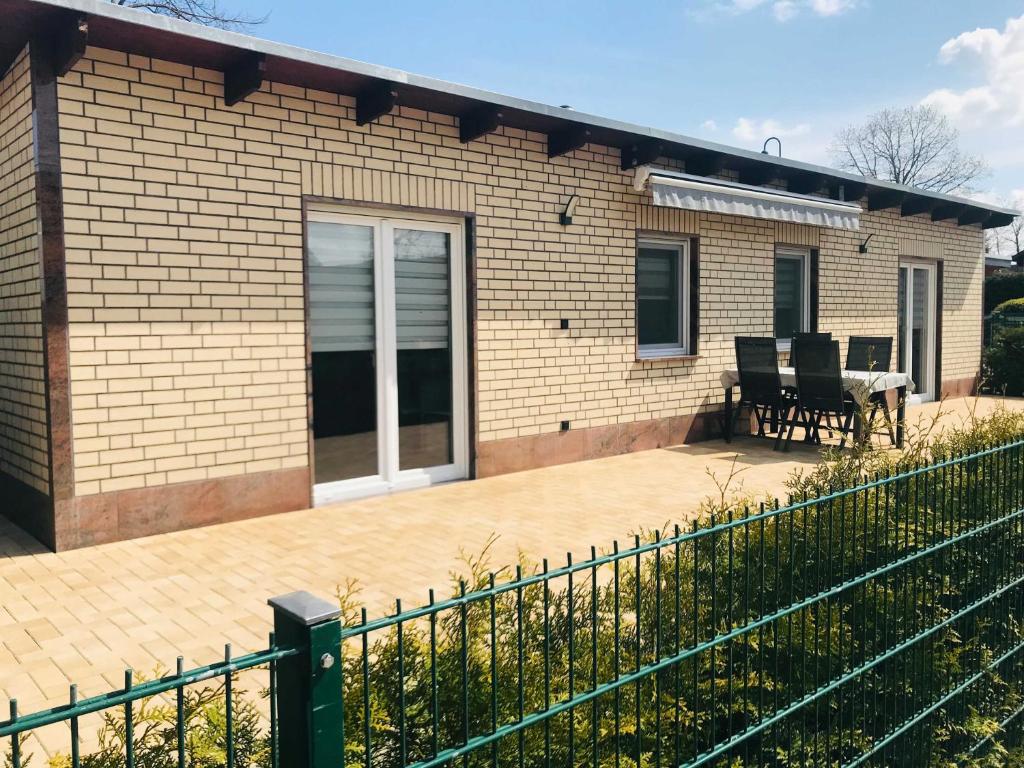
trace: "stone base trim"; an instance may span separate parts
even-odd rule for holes
[[[55,518],[55,542],[44,542],[59,551],[283,512],[305,509],[311,506],[311,479],[309,468],[297,468],[122,491],[77,497],[57,504]]]
[[[484,442],[477,445],[476,465],[479,478],[650,449],[659,448],[707,439],[717,434],[719,413],[702,413],[633,422]]]
[[[952,398],[964,397],[977,394],[978,388],[978,382],[977,377],[966,377],[966,378],[947,380],[942,382],[940,396]]]

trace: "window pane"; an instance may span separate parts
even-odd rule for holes
[[[313,392],[313,423],[316,483],[323,483],[378,474],[374,260],[374,229],[369,226],[309,221],[307,239]]]
[[[679,251],[674,249],[639,247],[637,261],[637,317],[638,339],[640,345],[681,345],[680,334]]]
[[[803,264],[801,260],[789,258],[775,258],[775,337],[782,339],[791,339],[794,333],[800,331],[802,326],[803,300]]]
[[[397,228],[394,233],[394,260],[395,268],[399,443],[399,466],[401,470],[445,465],[453,462],[453,431],[450,284],[450,243],[448,233]]]

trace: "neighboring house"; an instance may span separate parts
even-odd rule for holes
[[[982,203],[914,189],[153,16],[95,0],[0,0],[0,203],[2,207],[0,465],[5,513],[57,550],[300,507],[310,504],[643,449],[716,435],[723,369],[733,365],[736,334],[788,336],[796,330],[828,329],[844,344],[850,334],[898,335],[901,365],[913,371],[921,398],[972,392],[979,370],[984,228],[1007,224],[1012,212]]]
[[[1015,255],[1006,258],[989,256],[985,256],[985,275],[989,276],[999,271],[1008,270],[1014,271],[1024,269],[1024,251]]]

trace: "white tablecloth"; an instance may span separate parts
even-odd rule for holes
[[[914,392],[914,384],[909,374],[896,372],[875,372],[844,370],[841,373],[845,392],[849,392],[858,405],[863,406],[871,394],[905,386],[908,393]],[[721,375],[720,380],[724,388],[731,388],[739,384],[739,375],[737,369],[727,369]],[[794,367],[779,367],[782,386],[796,386],[796,376]]]

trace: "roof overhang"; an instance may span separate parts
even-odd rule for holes
[[[972,200],[867,178],[819,166],[517,98],[223,30],[193,24],[100,0],[0,0],[4,22],[0,27],[0,70],[5,69],[28,41],[37,35],[62,42],[69,63],[80,46],[94,45],[225,72],[226,94],[233,103],[255,90],[263,79],[356,97],[359,119],[369,122],[401,105],[459,117],[461,140],[469,142],[503,125],[547,135],[549,156],[568,153],[588,142],[620,149],[623,171],[663,158],[682,160],[689,175],[714,176],[725,170],[734,171],[740,182],[754,186],[783,181],[789,191],[803,194],[814,193],[833,200],[850,201],[867,197],[869,209],[899,208],[901,215],[931,214],[934,220],[955,218],[959,225],[1002,226],[1010,222],[1018,212]]]

